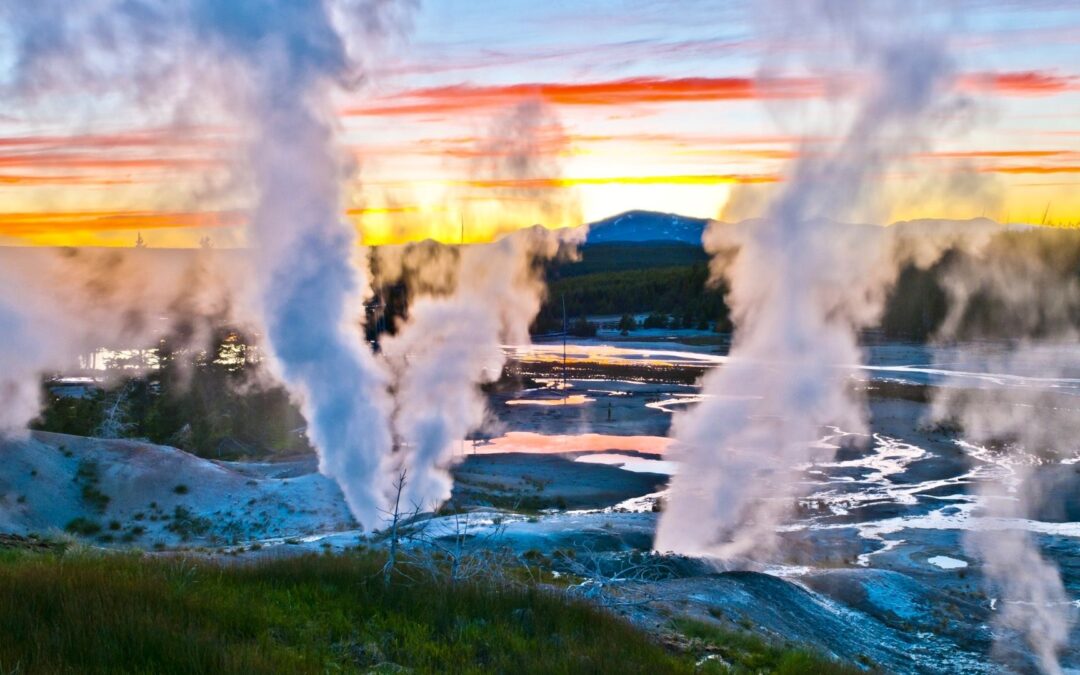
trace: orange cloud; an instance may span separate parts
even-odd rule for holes
[[[92,153],[50,152],[46,153],[20,153],[0,154],[0,167],[51,168],[116,170],[121,169],[186,169],[197,168],[202,169],[220,166],[220,162],[211,158],[185,157],[147,157],[125,158],[106,157]]]
[[[49,149],[78,147],[83,148],[144,147],[150,148],[173,147],[180,148],[203,147],[218,147],[224,144],[219,136],[229,133],[227,129],[208,127],[176,130],[170,129],[149,129],[103,134],[36,135],[0,137],[0,147],[12,148],[33,147]]]
[[[589,143],[649,143],[698,146],[703,145],[723,146],[734,145],[795,145],[806,142],[813,143],[821,143],[834,139],[824,136],[803,136],[791,134],[766,134],[726,135],[691,134],[651,132],[622,134],[570,134],[566,137],[572,142]],[[468,139],[443,139],[465,143]]]
[[[573,83],[526,83],[502,85],[485,85],[459,84],[410,90],[345,110],[346,115],[368,116],[444,114],[507,106],[528,98],[540,98],[557,105],[574,106],[622,106],[646,103],[666,103],[819,97],[825,88],[817,78],[777,78],[761,80],[749,77],[690,78],[638,77],[617,80]],[[1037,71],[975,73],[961,76],[958,87],[971,91],[1022,96],[1049,95],[1080,89],[1080,78]]]
[[[0,175],[0,185],[108,185],[140,182],[146,178],[116,175],[112,172],[171,171],[200,171],[224,166],[224,161],[215,151],[229,147],[229,141],[208,136],[209,129],[179,131],[161,130],[146,130],[104,134],[41,135],[0,137],[0,167],[10,171]],[[14,173],[10,169],[22,169]]]
[[[1045,174],[1068,173],[1080,173],[1080,166],[1076,165],[1027,165],[1023,166],[995,167],[989,167],[981,169],[982,172],[993,173],[1016,174]]]
[[[458,112],[478,109],[504,107],[529,98],[541,98],[553,104],[576,106],[618,106],[645,103],[659,103],[758,99],[763,98],[808,98],[820,94],[820,84],[812,78],[781,78],[765,81],[744,77],[710,78],[676,78],[641,77],[618,80],[583,83],[532,83],[485,86],[462,84],[413,90],[344,111],[351,115],[407,115]]]
[[[426,209],[419,205],[402,205],[398,206],[374,207],[359,207],[346,209],[345,213],[349,216],[380,215],[387,214],[417,213],[422,212]]]
[[[27,186],[42,185],[126,185],[138,182],[133,177],[126,177],[110,178],[99,176],[65,175],[14,174],[0,174],[0,185],[23,185]]]
[[[990,151],[953,151],[929,153],[921,156],[927,156],[941,158],[966,159],[997,158],[1045,158],[1050,157],[1073,156],[1078,153],[1068,150],[992,150]]]
[[[165,212],[143,211],[70,211],[66,212],[20,212],[0,213],[0,236],[21,237],[62,232],[130,230],[146,230],[170,228],[195,228],[218,227],[243,223],[241,214],[234,212]]]
[[[570,147],[594,144],[646,144],[672,147],[684,150],[689,149],[768,159],[790,159],[798,153],[787,149],[728,147],[733,146],[777,145],[796,145],[806,142],[814,143],[829,140],[824,137],[801,137],[793,135],[757,135],[735,136],[662,133],[596,134],[558,134],[554,132],[540,135],[535,139],[539,152],[557,153]],[[491,146],[479,147],[481,138],[465,136],[424,138],[412,143],[353,146],[351,150],[359,159],[371,155],[387,156],[402,155],[449,157],[460,159],[506,155],[511,149]]]
[[[962,89],[980,92],[1022,96],[1032,96],[1051,95],[1080,89],[1080,78],[1036,71],[1022,71],[1007,73],[976,73],[961,77],[959,84]]]
[[[492,189],[513,188],[517,189],[566,188],[585,185],[627,184],[632,185],[677,184],[689,185],[742,184],[775,183],[779,180],[778,176],[767,174],[693,174],[685,175],[635,176],[590,177],[580,178],[547,178],[516,180],[476,180],[462,181],[456,184],[468,187]]]

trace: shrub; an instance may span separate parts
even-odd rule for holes
[[[104,512],[111,500],[109,496],[102,492],[94,485],[84,485],[81,490],[81,496],[84,502],[99,513]]]
[[[100,524],[95,521],[82,517],[76,517],[67,523],[64,529],[68,532],[84,536],[91,536],[100,532],[102,528]]]
[[[111,500],[109,496],[104,493],[98,488],[99,478],[99,465],[95,460],[84,459],[79,462],[74,480],[81,485],[81,498],[89,507],[100,513],[104,512]]]
[[[171,521],[165,528],[179,535],[183,541],[187,541],[193,536],[201,536],[207,533],[213,525],[212,521],[207,518],[196,515],[185,506],[179,505],[175,507]]]

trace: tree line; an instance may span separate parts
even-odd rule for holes
[[[258,375],[259,364],[250,340],[230,328],[217,329],[207,349],[191,348],[174,337],[164,338],[155,350],[157,368],[129,370],[120,363],[106,363],[105,380],[109,384],[90,389],[82,398],[63,395],[44,383],[45,409],[33,428],[84,436],[145,439],[154,443],[171,445],[207,458],[232,459],[311,450],[303,431],[305,421],[283,387],[265,383]]]

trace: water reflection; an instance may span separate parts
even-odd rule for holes
[[[475,445],[472,450],[477,454],[517,453],[550,454],[593,452],[629,451],[660,455],[667,451],[672,441],[668,438],[659,436],[628,436],[588,433],[577,435],[552,435],[521,431],[510,431],[503,435]]]

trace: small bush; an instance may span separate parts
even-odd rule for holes
[[[189,489],[187,485],[183,484],[179,484],[174,487],[173,492],[179,495],[184,495],[189,493]]]
[[[81,490],[81,497],[85,503],[99,513],[103,513],[111,500],[109,496],[102,492],[94,485],[84,485]]]
[[[94,460],[84,459],[79,462],[74,480],[81,485],[81,497],[88,506],[99,513],[103,513],[111,500],[109,496],[104,493],[97,487],[100,479],[98,463]]]
[[[213,525],[212,521],[207,518],[196,515],[185,506],[179,505],[175,507],[171,522],[165,528],[179,535],[183,541],[187,541],[193,536],[201,536],[207,533]]]
[[[91,536],[100,532],[102,528],[100,524],[95,521],[82,517],[77,517],[68,522],[65,528],[66,531],[74,534],[85,536]]]

